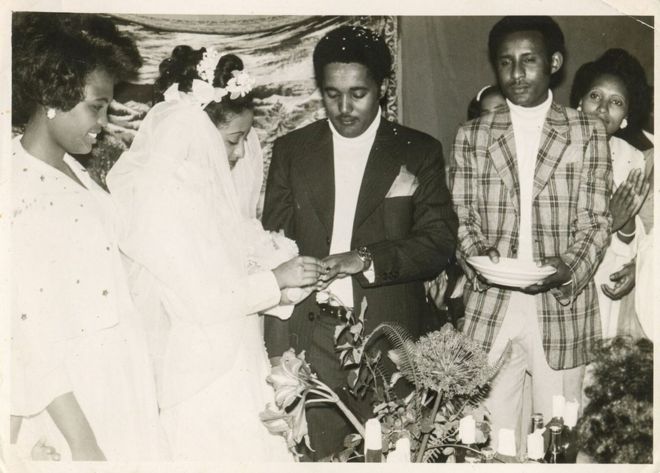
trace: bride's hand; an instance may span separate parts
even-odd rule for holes
[[[275,268],[273,271],[280,289],[284,289],[290,287],[302,287],[315,285],[319,276],[323,270],[324,266],[322,262],[317,258],[305,256],[297,256]]]
[[[280,305],[293,305],[297,304],[307,298],[316,288],[313,284],[312,286],[303,287],[299,288],[288,288],[281,291]]]

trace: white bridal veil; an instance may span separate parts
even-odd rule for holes
[[[263,272],[247,277],[247,250],[254,225],[244,217],[255,215],[262,175],[261,157],[258,140],[252,130],[246,149],[249,159],[240,161],[236,180],[241,191],[237,193],[229,166],[222,137],[194,97],[181,93],[175,98],[155,105],[144,119],[129,151],[123,154],[107,176],[108,187],[120,210],[125,226],[120,239],[121,248],[130,261],[129,271],[135,299],[146,319],[147,331],[154,354],[161,406],[172,405],[198,391],[232,366],[244,329],[243,320],[247,315],[279,302],[279,290],[263,291],[263,287],[275,282],[271,272]],[[271,294],[268,300],[254,296],[265,292]]]

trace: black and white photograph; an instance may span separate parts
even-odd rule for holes
[[[543,0],[527,7],[508,0],[452,2],[303,2],[275,5],[265,2],[72,2],[11,0],[2,11],[2,162],[0,166],[0,294],[0,473],[292,471],[323,468],[324,463],[395,463],[399,466],[363,465],[366,470],[414,471],[416,463],[452,463],[450,470],[538,471],[573,463],[581,471],[656,471],[660,444],[654,432],[654,344],[658,295],[654,233],[654,86],[658,3]]]

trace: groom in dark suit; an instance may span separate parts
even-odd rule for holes
[[[390,52],[382,37],[363,27],[343,26],[327,34],[316,46],[313,57],[315,73],[328,119],[318,121],[278,139],[275,143],[267,184],[263,217],[264,226],[270,230],[284,230],[287,236],[296,241],[302,254],[323,258],[328,267],[329,290],[346,304],[359,310],[362,298],[367,298],[366,334],[382,321],[398,322],[417,338],[434,312],[426,298],[423,281],[433,278],[444,269],[453,256],[456,244],[457,219],[451,207],[440,143],[432,137],[381,118],[380,102],[385,95],[392,64]],[[333,340],[334,330],[338,322],[336,308],[318,302],[313,294],[296,307],[291,318],[284,322],[268,316],[265,325],[266,344],[272,363],[288,348],[306,352],[307,359],[323,381],[335,389],[345,385],[347,372],[340,367]],[[315,459],[320,459],[341,448],[343,437],[352,430],[340,413],[330,405],[307,409],[310,437]]]

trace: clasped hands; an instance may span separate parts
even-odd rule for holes
[[[334,280],[364,271],[364,263],[355,250],[343,253],[333,254],[323,259],[307,256],[297,256],[275,268],[273,272],[280,289],[293,288],[301,288],[303,292],[303,298],[315,290],[324,290]]]
[[[554,288],[562,286],[571,281],[572,276],[570,269],[562,259],[558,257],[550,257],[543,260],[540,264],[542,266],[553,266],[557,271],[535,284],[519,289],[523,292],[529,294],[536,294],[546,292]],[[462,258],[457,258],[468,280],[472,282],[473,288],[479,292],[483,292],[491,285],[480,273],[469,266]],[[483,256],[488,256],[493,263],[499,263],[500,254],[497,249],[491,247],[485,250],[480,254]]]

